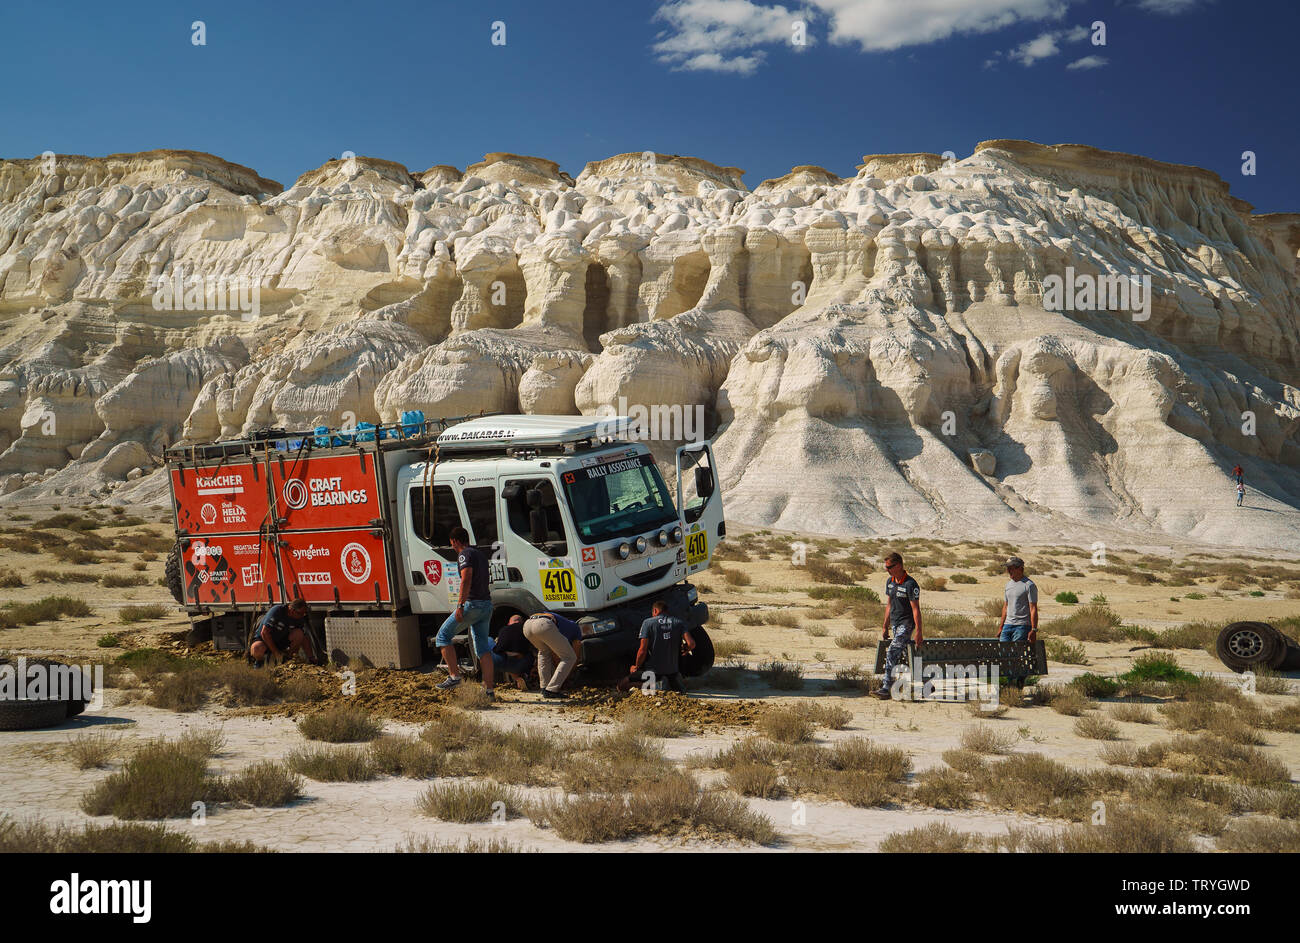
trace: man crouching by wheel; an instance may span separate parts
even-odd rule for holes
[[[248,652],[251,663],[261,665],[270,655],[277,661],[292,659],[301,650],[314,663],[318,660],[310,634],[307,629],[308,605],[303,598],[297,597],[287,604],[282,603],[271,607],[258,623]]]

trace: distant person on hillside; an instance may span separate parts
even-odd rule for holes
[[[1245,494],[1245,489],[1244,484],[1240,480],[1237,485],[1237,497],[1236,506],[1240,507],[1243,506],[1243,502]]]
[[[1240,464],[1236,464],[1232,471],[1235,480],[1239,485],[1244,483],[1244,470]]]
[[[306,650],[314,663],[317,659],[307,628],[308,605],[303,598],[297,597],[287,604],[282,603],[271,607],[258,623],[248,654],[252,660],[260,664],[269,656],[284,660],[290,659],[299,651]]]
[[[890,699],[895,670],[914,634],[914,644],[919,649],[923,643],[922,622],[919,607],[919,585],[905,570],[901,554],[892,551],[885,559],[884,567],[889,576],[885,587],[886,607],[881,637],[890,643],[886,653],[885,672],[881,687],[871,695],[881,699]]]
[[[1014,556],[1007,560],[1005,565],[1008,575],[1008,581],[1004,588],[1004,602],[999,622],[999,642],[1035,642],[1039,615],[1038,606],[1038,592],[1036,584],[1025,575],[1024,562],[1020,557]],[[1013,683],[1023,685],[1024,676],[1012,676]]]

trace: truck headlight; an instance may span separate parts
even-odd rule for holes
[[[688,604],[694,604],[698,599],[698,591],[694,585],[689,585],[686,591],[686,597]]]
[[[637,537],[635,543],[635,548],[638,553],[643,553],[646,549],[648,545],[645,536]]]
[[[619,546],[617,551],[620,558],[626,560],[630,555],[631,551],[631,547],[627,542],[623,542]]]
[[[683,532],[680,526],[673,527],[671,534],[671,538],[674,543],[680,543],[683,538]]]
[[[669,537],[666,531],[661,530],[656,536],[657,543],[662,547],[667,546],[669,541]]]
[[[595,622],[593,626],[593,634],[599,634],[615,630],[618,624],[616,619],[606,619]]]

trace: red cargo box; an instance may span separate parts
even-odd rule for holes
[[[341,603],[388,604],[391,600],[387,550],[381,531],[365,529],[343,531],[281,532],[279,553],[286,592],[292,596],[297,590],[308,602],[333,603],[336,589]]]
[[[222,463],[172,469],[171,474],[177,529],[193,536],[239,533],[257,533],[267,518],[268,504],[265,469],[260,462],[242,458]]]
[[[372,522],[382,517],[375,454],[363,453],[273,458],[270,464],[276,512],[284,521],[280,530],[322,530],[373,526]]]
[[[263,604],[281,601],[272,542],[253,535],[224,535],[192,540],[181,557],[185,599],[188,604],[208,605],[217,604]]]

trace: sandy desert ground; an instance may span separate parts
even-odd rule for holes
[[[500,767],[471,745],[415,776],[381,774],[355,783],[301,777],[299,798],[271,808],[225,798],[165,824],[202,842],[250,842],[276,850],[391,850],[408,841],[503,843],[520,850],[879,850],[888,836],[939,823],[949,828],[908,839],[913,848],[954,847],[967,832],[1017,847],[1110,850],[1293,848],[1300,839],[1300,681],[1263,676],[1251,692],[1212,655],[1214,633],[1228,621],[1257,618],[1296,634],[1300,616],[1300,559],[1254,558],[1187,547],[1107,547],[1104,567],[1087,540],[1075,548],[941,543],[924,539],[856,541],[732,529],[720,561],[697,582],[708,605],[719,664],[682,696],[617,696],[606,687],[578,687],[561,706],[504,686],[492,708],[437,693],[435,671],[360,670],[355,695],[343,693],[332,670],[295,663],[250,683],[237,658],[183,645],[187,620],[159,583],[170,536],[159,511],[66,507],[4,512],[0,536],[0,650],[110,664],[105,707],[54,729],[0,733],[0,811],[11,823],[110,824],[112,815],[87,815],[85,796],[115,775],[141,743],[194,731],[220,730],[223,739],[207,759],[209,774],[227,776],[308,748],[363,753],[374,748],[311,743],[296,723],[346,705],[382,721],[385,742],[445,747],[453,727],[519,753]],[[879,633],[880,557],[898,547],[920,581],[927,636],[990,635],[993,621],[983,610],[1006,581],[995,565],[1014,549],[1039,587],[1051,668],[1034,689],[1006,694],[992,714],[957,701],[880,702],[865,695]],[[536,810],[622,786],[627,793],[687,773],[705,796],[724,800],[727,812],[668,813],[654,829],[595,835]],[[420,811],[425,791],[470,781],[509,791],[509,814],[458,824]],[[80,769],[67,748],[90,737],[107,744],[102,766]],[[82,601],[90,611],[32,622],[58,607],[51,595]],[[1084,675],[1124,677],[1115,691],[1100,689]],[[1170,674],[1169,657],[1193,677]],[[1077,595],[1076,605],[1054,600],[1065,591]],[[649,738],[630,737],[635,723]]]

